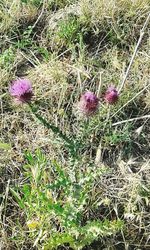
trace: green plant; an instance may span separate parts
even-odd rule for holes
[[[30,103],[29,106],[32,112],[36,117],[47,129],[52,130],[55,135],[58,135],[59,138],[62,139],[65,145],[65,146],[69,151],[72,157],[77,157],[76,150],[76,146],[74,142],[73,138],[71,138],[62,132],[59,128],[59,127],[56,126],[50,123],[39,114],[38,115],[38,111],[37,108],[33,107]]]
[[[18,39],[18,40],[15,45],[15,47],[19,48],[20,49],[25,49],[32,46],[33,45],[33,41],[31,36],[32,32],[33,31],[32,26],[28,26],[26,30],[25,30],[21,36],[21,39]]]
[[[8,68],[6,69],[10,68],[13,63],[15,59],[14,49],[11,47],[10,47],[4,51],[0,56],[0,68],[4,69]]]
[[[127,142],[130,142],[131,140],[131,130],[132,132],[131,128],[133,128],[129,125],[125,127],[124,126],[123,130],[118,130],[111,132],[111,134],[108,134],[107,135],[107,131],[104,137],[104,139],[106,143],[107,144],[111,145],[115,145]],[[109,133],[110,133],[110,131],[108,132]]]
[[[104,219],[104,221],[96,220],[89,220],[85,221],[84,216],[87,207],[91,198],[91,192],[94,181],[102,175],[106,170],[105,168],[97,169],[90,164],[89,164],[87,173],[83,173],[79,169],[73,172],[69,167],[66,171],[56,160],[48,160],[41,151],[37,150],[34,155],[29,152],[26,152],[27,163],[24,167],[25,175],[28,180],[22,187],[16,187],[16,190],[11,189],[12,193],[15,197],[21,209],[26,210],[26,222],[29,229],[30,235],[34,240],[40,229],[41,233],[39,240],[38,245],[44,245],[44,249],[53,249],[59,246],[62,246],[66,243],[70,245],[73,249],[81,249],[100,237],[107,236],[114,234],[123,227],[122,221],[118,220],[109,221]],[[40,240],[46,235],[45,241]]]
[[[59,22],[59,24],[58,37],[63,41],[65,45],[71,45],[73,43],[78,43],[80,39],[81,34],[80,29],[80,24],[77,18],[73,17],[69,17],[67,20],[63,20]]]

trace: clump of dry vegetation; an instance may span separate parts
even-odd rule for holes
[[[150,59],[150,39],[149,34],[150,22],[148,18],[150,14],[150,2],[146,0],[104,0],[77,0],[4,0],[0,5],[0,111],[0,148],[1,232],[1,249],[113,249],[150,249],[150,221],[149,216],[150,200],[150,130],[149,126],[150,110]],[[32,82],[33,94],[32,104],[36,110],[34,114],[28,105],[16,105],[13,101],[8,90],[12,80],[18,78],[27,78]],[[84,91],[93,91],[100,99],[100,104],[97,113],[87,119],[80,117],[76,109],[76,105]],[[63,140],[42,123],[38,116],[57,127],[73,142],[74,151],[70,150]],[[111,84],[120,90],[118,102],[113,105],[106,104],[103,97],[106,90]],[[141,30],[144,31],[134,59],[132,58],[141,34]],[[131,60],[132,64],[125,79],[124,77]]]

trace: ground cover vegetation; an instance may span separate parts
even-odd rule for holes
[[[150,0],[144,0],[47,0],[2,0],[0,4],[0,175],[0,179],[1,249],[42,249],[95,250],[106,249],[115,250],[150,249],[150,156],[150,41]]]

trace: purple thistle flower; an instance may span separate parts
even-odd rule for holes
[[[78,108],[81,113],[83,113],[83,114],[88,116],[91,115],[97,111],[99,104],[99,100],[95,94],[89,91],[87,92],[82,95],[78,104]]]
[[[109,103],[109,104],[113,104],[117,102],[119,97],[119,94],[115,87],[111,86],[107,89],[107,90],[104,96],[105,101]]]
[[[28,79],[20,79],[13,81],[12,84],[9,89],[10,95],[15,98],[15,101],[19,104],[26,103],[30,102],[33,95],[33,93],[31,83]]]

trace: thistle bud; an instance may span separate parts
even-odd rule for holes
[[[119,97],[119,94],[115,87],[112,86],[108,88],[104,96],[105,101],[109,103],[109,104],[113,104],[117,102]]]
[[[78,108],[80,112],[87,116],[91,115],[97,111],[99,104],[99,100],[97,96],[92,92],[89,91],[87,92],[82,95],[78,104]]]

